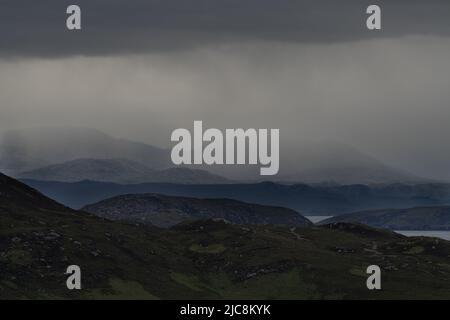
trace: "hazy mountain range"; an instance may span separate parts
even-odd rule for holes
[[[155,193],[174,196],[201,198],[224,198],[265,205],[286,207],[297,211],[305,215],[333,215],[365,210],[392,208],[404,208],[422,206],[450,205],[450,184],[430,184],[408,185],[404,184],[331,186],[327,185],[310,185],[302,184],[290,185],[267,182],[251,184],[224,184],[196,185],[158,183],[130,184],[126,185],[111,183],[88,181],[73,183],[42,181],[23,179],[25,183],[37,189],[46,195],[73,208],[80,208],[86,205],[119,195],[145,193]]]
[[[87,180],[128,184],[150,182],[159,182],[197,184],[209,184],[230,183],[228,179],[212,174],[204,170],[198,170],[179,167],[160,170],[152,169],[138,162],[125,159],[77,159],[59,164],[52,165],[30,171],[17,174],[19,178],[49,181],[75,182]]]
[[[160,171],[174,167],[170,160],[170,150],[128,140],[115,138],[96,130],[83,128],[44,128],[9,131],[3,134],[0,140],[0,170],[15,177],[71,182],[85,180],[93,180],[123,183],[158,182],[193,183],[214,183],[225,182],[229,179],[234,181],[251,182],[261,181],[268,178],[259,176],[259,166],[188,166],[184,170]],[[280,171],[277,176],[269,177],[272,181],[291,183],[320,183],[324,182],[344,184],[365,183],[413,183],[430,181],[392,167],[347,145],[334,142],[310,142],[300,141],[295,149],[284,147],[281,140]],[[190,172],[186,169],[197,170]],[[208,176],[205,171],[212,173]]]
[[[333,141],[325,141],[307,142],[299,140],[296,149],[286,149],[281,153],[280,168],[280,174],[274,179],[275,181],[301,183],[315,183],[328,182],[340,184],[365,184],[388,183],[407,183],[430,182],[430,179],[426,179],[414,175],[401,169],[392,167],[373,157],[349,145]]]
[[[169,157],[167,150],[142,143],[112,137],[94,129],[82,128],[38,128],[9,131],[3,134],[0,143],[0,169],[5,173],[13,175],[51,165],[78,159],[126,159],[141,163],[152,169],[163,169],[168,167]]]

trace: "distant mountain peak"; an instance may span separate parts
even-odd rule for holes
[[[17,176],[23,179],[30,179],[46,181],[73,182],[77,182],[86,180],[104,182],[112,182],[124,184],[132,184],[154,182],[177,183],[191,184],[194,183],[204,184],[219,183],[229,183],[227,179],[210,173],[204,170],[196,170],[185,168],[170,168],[162,170],[156,170],[148,167],[141,163],[127,159],[116,158],[108,159],[81,158],[57,164],[50,165],[35,170],[19,173]]]
[[[0,170],[15,175],[21,172],[29,171],[51,165],[78,159],[126,159],[137,162],[154,169],[162,169],[170,166],[168,150],[141,143],[113,137],[94,129],[76,128],[32,128],[34,129],[14,130],[5,133],[0,140]]]

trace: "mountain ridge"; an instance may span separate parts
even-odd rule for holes
[[[104,159],[82,158],[48,166],[30,171],[17,174],[18,179],[30,179],[46,181],[73,182],[77,182],[86,180],[104,182],[111,182],[123,184],[131,184],[157,182],[174,183],[200,184],[227,183],[232,182],[227,179],[210,173],[204,170],[196,170],[180,167],[169,168],[160,170],[150,168],[143,164],[132,160],[116,158],[117,159]]]
[[[98,158],[102,159],[115,158],[121,158],[139,162],[154,169],[163,169],[170,166],[169,152],[164,149],[142,143],[113,137],[95,129],[85,128],[34,128],[9,131],[3,134],[0,140],[0,171],[13,175],[51,165],[81,158]]]
[[[154,194],[132,194],[122,195],[103,200],[97,203],[85,206],[81,210],[112,220],[121,220],[136,223],[148,223],[160,227],[170,227],[185,221],[212,219],[222,219],[231,223],[238,224],[286,225],[293,227],[305,227],[312,226],[312,223],[296,211],[286,208],[253,204],[230,199],[206,199],[182,197],[173,197],[152,193]]]
[[[175,167],[170,158],[170,150],[135,141],[113,137],[95,129],[85,128],[59,128],[37,128],[7,131],[0,138],[0,170],[16,177],[21,173],[78,159],[88,158],[93,159],[125,159],[138,162],[152,169],[161,170]],[[333,141],[321,141],[312,143],[307,141],[299,141],[288,144],[282,140],[280,148],[282,163],[279,174],[271,180],[287,183],[333,183],[344,184],[367,183],[422,182],[430,182],[430,179],[419,177],[391,166],[351,146]],[[259,182],[266,178],[259,175],[259,166],[186,165],[185,168],[196,170],[206,170],[212,174],[222,176],[231,180],[247,182]]]
[[[37,189],[48,196],[74,209],[118,195],[144,193],[157,193],[172,196],[179,196],[199,198],[227,198],[256,204],[278,206],[289,208],[301,212],[305,215],[335,215],[372,209],[397,208],[424,206],[450,205],[450,184],[429,184],[407,185],[400,184],[384,185],[311,185],[301,184],[289,185],[270,182],[239,184],[218,184],[202,185],[194,184],[190,185],[161,183],[152,183],[127,185],[89,181],[73,183],[49,182],[23,179],[22,181]]]

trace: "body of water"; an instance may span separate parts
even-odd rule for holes
[[[440,238],[445,240],[450,241],[450,231],[426,231],[422,230],[410,231],[403,231],[399,230],[399,231],[396,230],[397,233],[410,237],[418,236],[422,236]],[[334,216],[306,216],[307,220],[308,219],[315,224],[319,223],[320,222],[329,218],[331,218]]]
[[[439,238],[450,241],[450,231],[423,231],[420,230],[416,231],[394,231],[398,233],[409,237],[418,236],[434,237]]]
[[[313,223],[315,224],[320,222],[321,221],[325,220],[329,218],[331,218],[334,216],[304,216],[308,219]]]

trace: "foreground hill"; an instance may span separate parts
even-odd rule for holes
[[[229,199],[203,199],[180,197],[173,197],[155,194],[133,194],[114,197],[82,208],[85,211],[112,220],[122,220],[131,222],[146,223],[161,227],[170,227],[185,221],[212,219],[222,219],[237,224],[264,224],[295,226],[312,226],[311,222],[292,209],[251,204]]]
[[[74,183],[67,183],[51,182],[23,179],[25,183],[37,189],[49,197],[73,208],[80,208],[86,205],[119,195],[143,193],[155,193],[176,196],[203,198],[227,198],[252,203],[290,208],[300,212],[305,215],[335,215],[366,210],[390,208],[399,208],[446,205],[450,204],[450,184],[423,184],[411,185],[403,184],[381,185],[308,185],[302,184],[286,185],[269,182],[250,184],[223,184],[197,185],[152,183],[127,185],[89,181]]]
[[[26,298],[33,299],[77,298],[86,299],[106,298],[180,299],[367,299],[450,298],[450,242],[430,238],[409,238],[393,233],[351,224],[333,224],[318,228],[292,228],[268,226],[241,226],[211,221],[190,222],[170,229],[160,229],[142,225],[138,226],[115,222],[68,209],[43,196],[34,190],[0,174],[0,299]],[[382,269],[382,291],[369,291],[366,287],[366,267],[377,263]],[[67,266],[75,264],[82,269],[82,291],[70,291],[65,288]]]
[[[127,184],[151,182],[156,182],[177,183],[186,184],[195,183],[199,184],[228,183],[227,179],[209,173],[203,170],[196,170],[185,168],[172,168],[161,170],[152,169],[138,162],[125,159],[77,159],[70,161],[52,165],[26,172],[20,173],[17,176],[24,179],[33,179],[45,181],[76,182],[86,180],[90,180],[104,182],[111,182]]]
[[[374,227],[383,228],[394,230],[450,230],[450,206],[439,206],[437,207],[420,207],[404,209],[388,209],[357,212],[334,217],[321,222],[321,224],[325,224],[339,222],[343,222],[360,223]]]

